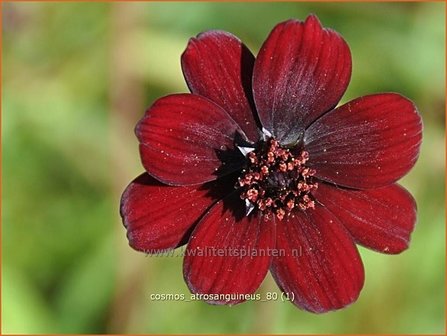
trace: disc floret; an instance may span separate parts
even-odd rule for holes
[[[275,216],[280,220],[291,214],[294,209],[303,211],[311,208],[315,208],[315,201],[313,200],[312,191],[318,188],[318,184],[312,181],[316,171],[306,166],[306,163],[309,159],[309,153],[303,150],[295,156],[288,148],[284,148],[275,138],[268,138],[267,140],[261,141],[255,149],[247,154],[247,163],[238,180],[236,187],[241,189],[240,197],[247,203],[247,213],[256,208],[260,210],[263,215],[267,217]]]

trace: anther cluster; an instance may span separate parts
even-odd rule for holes
[[[257,148],[247,154],[247,164],[236,184],[236,188],[241,188],[241,199],[246,201],[248,212],[257,208],[267,217],[275,216],[280,220],[291,214],[293,209],[298,209],[303,211],[316,206],[312,196],[311,192],[318,188],[318,184],[313,181],[313,177],[316,172],[305,165],[309,158],[309,153],[303,150],[294,156],[289,149],[282,147],[278,141],[274,138],[270,138],[265,141],[260,142]]]

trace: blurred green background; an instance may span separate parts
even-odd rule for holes
[[[2,192],[2,333],[444,333],[445,320],[444,108],[445,104],[444,3],[206,3],[3,3]],[[419,218],[410,249],[401,255],[388,256],[361,249],[366,271],[366,283],[358,302],[346,309],[320,316],[304,312],[285,302],[250,302],[232,307],[210,306],[202,302],[150,301],[150,293],[189,293],[182,276],[182,258],[148,257],[129,248],[119,216],[119,197],[126,185],[142,171],[133,127],[147,106],[164,94],[187,91],[181,72],[179,60],[189,38],[204,30],[223,29],[236,34],[256,53],[272,27],[278,22],[292,17],[303,19],[310,13],[316,13],[324,25],[339,31],[349,43],[353,57],[353,79],[343,101],[365,94],[383,91],[397,91],[411,98],[420,109],[425,125],[421,156],[415,168],[402,182],[418,200]],[[269,275],[259,291],[279,291]]]

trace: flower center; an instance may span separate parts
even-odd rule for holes
[[[247,154],[247,162],[246,167],[242,172],[235,187],[241,189],[241,199],[245,200],[247,207],[247,214],[256,208],[260,210],[262,214],[268,217],[275,216],[280,220],[289,215],[295,209],[304,210],[315,207],[315,203],[311,194],[311,191],[318,188],[318,184],[312,180],[316,170],[309,168],[305,165],[309,158],[309,153],[303,150],[297,155],[293,155],[289,149],[282,147],[278,141],[273,138],[269,138],[259,143],[257,148]]]

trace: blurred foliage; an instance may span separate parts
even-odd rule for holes
[[[444,184],[445,28],[443,3],[70,3],[11,3],[3,3],[2,190],[2,333],[389,333],[445,333],[445,241]],[[401,255],[388,256],[361,249],[366,271],[366,284],[358,302],[346,309],[323,315],[311,315],[283,302],[250,302],[232,307],[210,306],[202,302],[156,302],[149,299],[151,293],[189,293],[183,281],[180,258],[148,258],[129,249],[118,213],[119,195],[129,181],[142,171],[132,127],[155,98],[165,94],[187,91],[181,72],[179,58],[189,38],[204,30],[223,29],[236,34],[256,53],[274,24],[291,17],[303,19],[310,13],[316,13],[324,25],[340,32],[350,45],[354,61],[352,81],[343,101],[365,94],[383,91],[397,91],[411,98],[419,108],[424,120],[424,141],[420,158],[415,168],[402,182],[418,201],[419,218],[410,249]],[[278,291],[269,275],[260,291]]]

